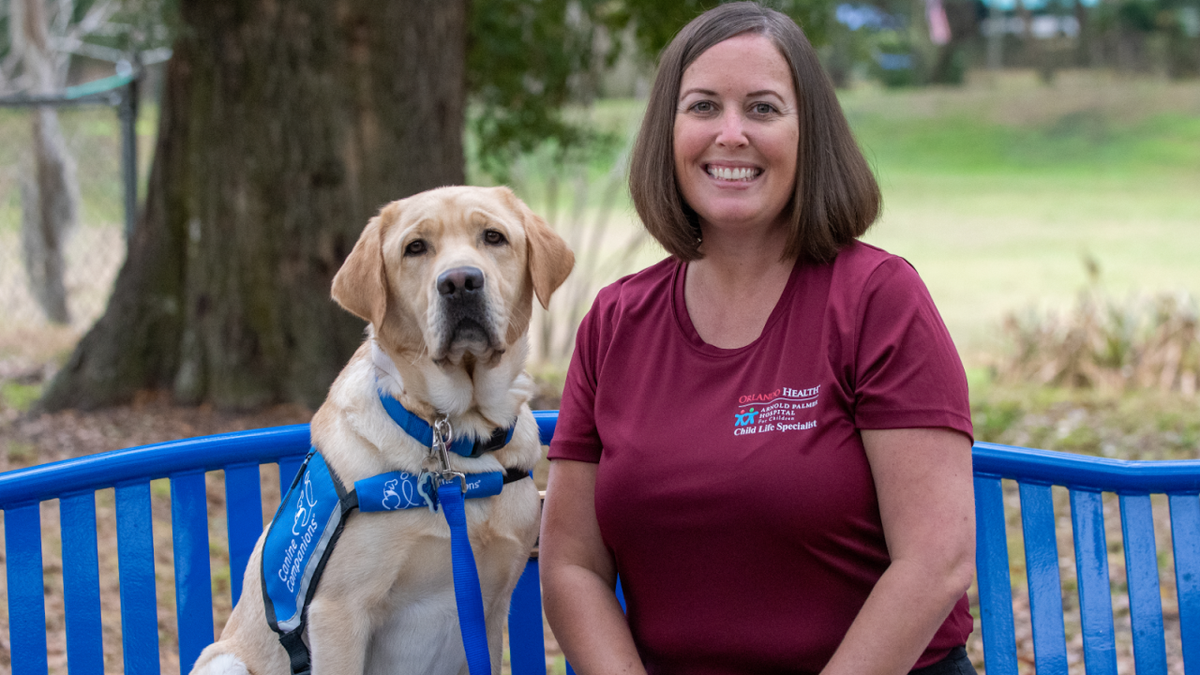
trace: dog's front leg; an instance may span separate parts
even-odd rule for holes
[[[486,618],[487,634],[492,673],[500,673],[503,650],[503,637],[507,616],[507,611],[494,611]],[[508,603],[503,603],[506,610]]]
[[[370,634],[369,612],[348,602],[343,598],[332,598],[318,592],[308,609],[308,623],[307,627],[313,675],[359,675],[364,672],[366,655]]]

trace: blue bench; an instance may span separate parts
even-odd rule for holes
[[[1067,673],[1070,654],[1064,615],[1077,614],[1082,634],[1082,653],[1088,674],[1117,674],[1120,631],[1114,622],[1114,601],[1123,609],[1127,595],[1131,639],[1138,674],[1178,672],[1200,675],[1200,461],[1123,461],[979,443],[974,450],[978,535],[978,607],[987,674],[1016,675],[1022,662],[1034,664],[1038,673]],[[205,473],[223,472],[226,498],[230,603],[240,595],[242,570],[263,527],[260,465],[277,464],[281,483],[288,485],[309,445],[307,424],[163,443],[100,454],[0,474],[0,506],[3,510],[12,673],[19,675],[48,673],[46,589],[61,584],[64,605],[67,661],[71,673],[99,673],[105,671],[97,529],[97,490],[113,489],[119,573],[121,637],[125,674],[160,673],[159,620],[152,518],[152,480],[169,479],[175,607],[180,668],[186,673],[203,647],[213,639],[213,573],[211,561]],[[536,559],[532,558],[515,593],[509,623],[509,655],[514,675],[544,675],[547,667]],[[60,582],[55,568],[43,569],[41,504],[58,499],[63,557]],[[1156,536],[1152,499],[1169,504],[1171,546],[1160,545]],[[1114,547],[1105,526],[1105,507],[1119,502],[1121,547]],[[1074,547],[1075,579],[1062,576],[1060,537]],[[540,411],[536,415],[545,441],[552,435],[557,413]],[[1018,651],[1018,626],[1032,631],[1033,654]],[[1123,547],[1125,575],[1108,566],[1111,553]],[[1071,527],[1056,526],[1068,501]],[[1023,587],[1028,587],[1028,617],[1023,612]],[[1008,543],[1024,538],[1022,553]],[[1171,605],[1165,622],[1163,610],[1164,596]]]

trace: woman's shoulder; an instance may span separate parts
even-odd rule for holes
[[[909,283],[921,283],[919,275],[912,264],[903,257],[891,253],[879,247],[856,240],[841,250],[832,264],[832,273],[835,285],[842,284],[859,289],[875,284],[900,282]]]
[[[846,271],[865,271],[869,273],[879,267],[897,262],[907,262],[901,257],[874,245],[859,240],[855,240],[840,250],[834,261],[835,267],[839,267]]]

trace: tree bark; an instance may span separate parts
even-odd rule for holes
[[[385,203],[435,186],[463,182],[462,134],[465,94],[466,2],[438,0],[182,0],[182,25],[166,75],[157,145],[145,204],[106,312],[78,346],[42,399],[43,408],[92,407],[121,403],[143,389],[169,389],[181,403],[208,402],[222,408],[247,408],[288,401],[315,407],[362,337],[363,324],[329,300],[330,282],[369,218]]]

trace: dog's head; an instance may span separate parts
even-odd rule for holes
[[[459,364],[467,353],[482,362],[502,353],[526,332],[535,295],[544,308],[573,267],[574,258],[564,241],[507,188],[446,187],[429,191],[388,204],[367,226],[333,281],[332,297],[347,310],[372,323],[377,337],[398,352],[425,352],[437,363]]]

